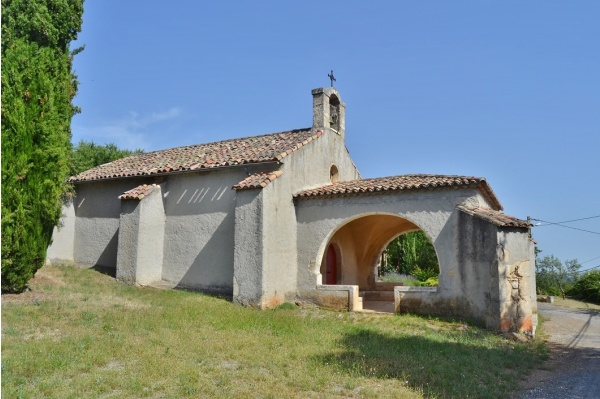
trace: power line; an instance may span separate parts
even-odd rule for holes
[[[599,259],[600,257],[600,256],[597,256],[597,257],[590,259],[581,263],[582,264],[587,263],[593,260]]]
[[[576,219],[551,223],[553,222],[546,222],[542,220],[532,218],[531,220],[535,220],[541,222],[551,224],[558,224],[574,222],[578,221],[591,219],[600,217],[600,215],[595,215],[597,216],[593,216],[582,218]],[[540,227],[544,225],[539,225],[535,227]]]
[[[584,272],[584,273],[588,271],[600,268],[600,265],[598,265],[593,267],[580,271],[583,272]]]
[[[530,220],[535,220],[543,223],[547,223],[547,225],[555,225],[557,226],[571,229],[585,232],[593,234],[600,235],[600,232],[596,232],[588,230],[577,228],[571,226],[567,226],[560,223],[566,223],[564,222],[559,222],[559,223],[544,221],[539,219],[535,219],[533,218]],[[541,227],[539,226],[533,226],[536,227]]]

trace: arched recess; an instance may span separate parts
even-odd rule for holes
[[[338,284],[341,280],[341,255],[339,247],[335,242],[331,242],[327,247],[321,266],[321,271],[323,284],[331,285]]]
[[[361,291],[374,291],[380,289],[377,285],[377,266],[382,253],[389,243],[398,236],[409,232],[422,230],[418,225],[406,218],[393,214],[383,214],[379,213],[361,215],[346,221],[331,233],[320,248],[321,257],[318,262],[322,276],[322,284],[328,284],[326,276],[328,252],[331,248],[335,248],[338,265],[337,272],[337,284],[350,285],[358,285]]]

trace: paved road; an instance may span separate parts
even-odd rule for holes
[[[543,303],[538,303],[538,312],[548,320],[544,322],[542,334],[546,335],[552,349],[550,357],[543,370],[537,370],[524,384],[523,389],[518,397],[524,399],[600,399],[600,315],[598,311],[586,310],[574,310]]]

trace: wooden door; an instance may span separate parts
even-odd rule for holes
[[[327,251],[326,262],[326,269],[325,284],[332,285],[337,283],[337,255],[335,250],[332,244],[330,244]]]

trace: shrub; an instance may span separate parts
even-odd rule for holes
[[[600,304],[600,270],[594,270],[585,273],[574,285],[569,291],[569,295],[571,295],[579,299],[588,301]]]
[[[433,278],[438,276],[438,271],[435,270],[430,268],[424,269],[419,268],[421,267],[416,266],[413,270],[411,274],[416,277],[418,281],[422,282],[426,282],[428,279]]]

